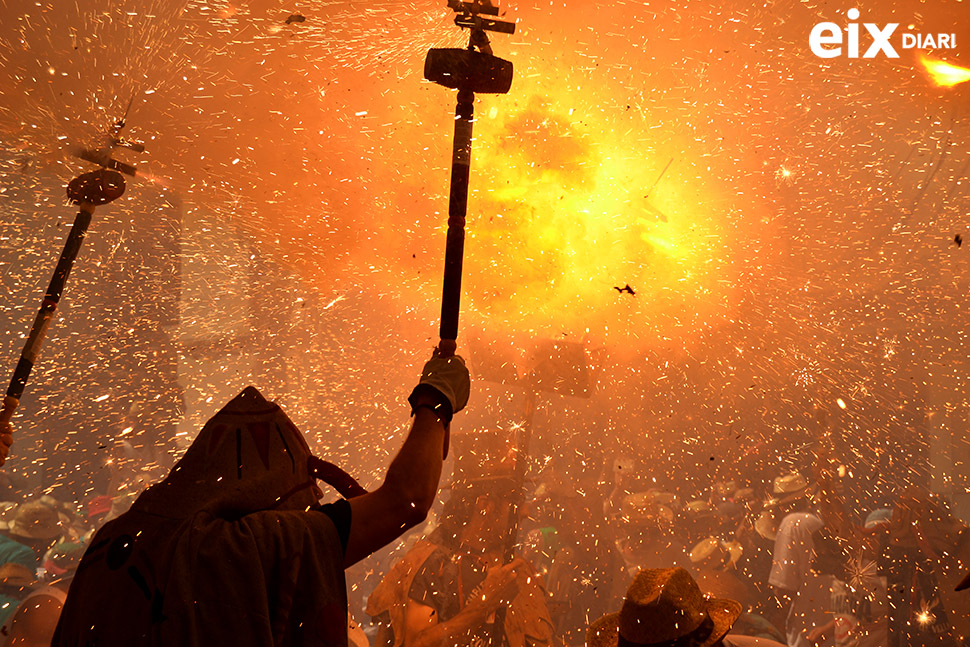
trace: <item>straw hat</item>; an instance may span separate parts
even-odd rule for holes
[[[6,501],[0,503],[0,530],[8,531],[10,522],[13,518],[18,508],[21,504],[16,502]]]
[[[676,494],[662,490],[656,489],[652,489],[647,492],[650,492],[652,496],[653,502],[659,505],[664,506],[672,510],[677,510],[680,506],[680,502],[679,498]]]
[[[892,510],[887,508],[881,508],[873,511],[866,517],[864,525],[865,528],[869,529],[884,523],[889,523],[892,518]]]
[[[773,496],[765,504],[766,507],[775,507],[803,497],[810,493],[810,487],[804,476],[797,472],[793,472],[776,478],[773,483]]]
[[[717,515],[717,511],[708,501],[702,500],[693,500],[684,505],[683,514],[687,517],[694,519],[709,518],[715,518]]]
[[[9,522],[9,532],[15,536],[32,539],[53,539],[62,535],[66,527],[68,520],[52,507],[40,501],[30,501],[19,506]]]
[[[695,647],[709,647],[718,643],[730,629],[741,613],[741,605],[734,600],[705,597],[690,574],[682,568],[666,569],[645,569],[638,574],[628,590],[620,612],[604,616],[591,625],[587,633],[587,646],[592,647],[669,647],[684,645]]]
[[[743,548],[741,544],[735,541],[725,542],[713,537],[708,537],[694,546],[690,553],[690,559],[693,566],[698,570],[725,570],[735,567],[743,552]]]
[[[732,498],[735,502],[742,503],[749,503],[755,501],[755,492],[753,488],[748,487],[744,488],[741,488],[735,491]]]
[[[754,526],[756,532],[763,538],[773,541],[776,539],[778,530],[778,523],[775,519],[775,517],[771,510],[763,510],[755,521]]]

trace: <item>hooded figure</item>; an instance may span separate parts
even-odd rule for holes
[[[96,534],[79,566],[53,640],[54,647],[104,647],[122,645],[209,647],[214,645],[343,646],[347,644],[346,599],[341,538],[332,519],[317,506],[321,494],[313,477],[313,459],[304,437],[277,405],[267,401],[251,386],[223,407],[207,424],[165,480],[146,490],[125,514],[107,524]]]

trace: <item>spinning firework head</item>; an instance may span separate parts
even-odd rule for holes
[[[443,49],[430,49],[426,59],[424,73],[426,79],[449,88],[480,93],[505,94],[510,90],[513,73],[512,63],[492,55],[485,31],[495,31],[509,34],[514,33],[515,24],[484,18],[480,14],[498,15],[498,7],[484,0],[469,2],[450,0],[448,5],[457,13],[454,24],[471,30],[468,49],[447,48]]]
[[[477,52],[464,49],[431,49],[426,58],[424,75],[427,80],[452,89],[468,89],[475,93],[506,94],[511,86],[513,68],[510,62],[483,52]]]
[[[510,34],[514,33],[515,24],[481,17],[485,15],[496,16],[500,13],[498,3],[493,3],[489,0],[473,0],[469,1],[455,0],[449,0],[448,6],[456,12],[455,24],[459,26],[479,30],[493,31]]]
[[[126,187],[123,177],[116,171],[103,168],[96,171],[86,173],[72,180],[69,184],[67,190],[68,199],[73,203],[78,204],[85,203],[96,206],[107,204],[123,195]]]

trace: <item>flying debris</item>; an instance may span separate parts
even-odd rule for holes
[[[960,234],[956,234],[954,238],[954,242],[958,248],[961,247],[963,240],[961,235]]]
[[[615,286],[612,288],[616,290],[621,294],[624,293],[628,293],[634,297],[637,293],[633,290],[629,284],[627,284],[622,288]]]
[[[302,23],[306,21],[306,17],[300,14],[292,14],[285,20],[285,24],[289,25],[296,23]]]
[[[649,198],[652,192],[670,167],[674,160],[672,157],[665,166],[653,184],[647,192],[644,198]]]

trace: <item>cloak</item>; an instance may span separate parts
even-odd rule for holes
[[[95,535],[78,568],[51,646],[55,647],[178,646],[347,646],[347,618],[342,546],[337,531],[329,517],[315,508],[321,495],[311,474],[312,457],[305,438],[276,404],[266,401],[254,387],[248,387],[213,417],[164,480],[145,491],[125,514],[103,526]]]

